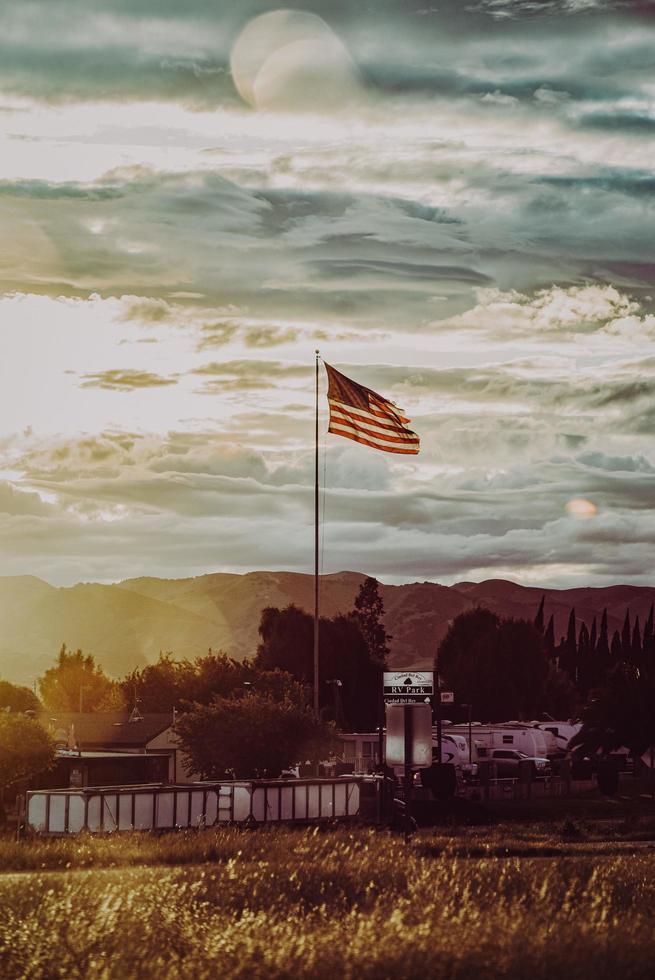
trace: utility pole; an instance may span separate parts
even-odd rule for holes
[[[436,700],[435,707],[437,734],[437,758],[439,767],[442,763],[442,722],[441,699],[440,680],[438,672],[436,673],[435,696]]]

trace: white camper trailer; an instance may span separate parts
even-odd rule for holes
[[[576,723],[553,720],[548,722],[537,723],[537,728],[542,731],[552,744],[554,744],[554,748],[551,752],[549,744],[549,754],[560,754],[568,752],[568,746],[571,740],[580,730],[582,726],[581,722]]]
[[[467,739],[462,735],[455,733],[451,733],[450,729],[442,734],[441,762],[453,764],[457,767],[461,767],[469,763],[469,752]],[[436,734],[433,734],[433,754],[436,761],[437,745],[437,739]]]
[[[547,758],[547,744],[543,731],[518,723],[508,723],[493,725],[484,725],[476,723],[471,726],[472,748],[472,755],[474,763],[489,758],[492,749],[513,749],[523,752],[526,756]],[[456,734],[466,737],[469,731],[468,724],[448,726],[447,731],[450,736]]]

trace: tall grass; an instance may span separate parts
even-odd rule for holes
[[[182,834],[176,841],[144,837],[76,843],[106,856],[104,848],[113,848],[116,867],[81,868],[72,851],[68,857],[77,870],[5,873],[0,879],[0,973],[3,977],[194,978],[430,978],[454,980],[493,978],[651,980],[655,958],[655,853],[645,846],[631,854],[564,854],[558,857],[467,857],[464,845],[484,846],[480,836],[461,835],[454,849],[444,851],[445,835],[421,835],[409,846],[389,834],[344,829],[327,833],[279,829],[250,833],[224,830],[194,838],[208,849],[205,864],[183,863],[199,853]],[[139,861],[139,841],[151,865],[158,852],[172,864],[174,849],[182,866],[132,866]],[[57,842],[51,852],[61,858],[74,842]],[[46,842],[37,844],[33,854],[46,854]]]

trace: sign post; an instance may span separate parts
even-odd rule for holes
[[[386,742],[386,761],[389,766],[403,766],[404,776],[405,820],[405,835],[407,840],[411,829],[412,815],[413,768],[429,768],[432,763],[432,714],[430,705],[423,703],[391,703],[386,706],[387,737]]]
[[[404,726],[404,778],[405,826],[404,830],[405,842],[407,843],[411,834],[413,782],[412,764],[413,744],[413,711],[409,706],[403,706]]]

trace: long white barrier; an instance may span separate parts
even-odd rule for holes
[[[312,822],[328,819],[347,819],[362,816],[362,783],[368,783],[374,801],[379,790],[377,777],[345,777],[328,779],[207,783],[176,785],[152,785],[28,791],[26,806],[26,829],[30,832],[47,835],[75,834],[84,831],[92,833],[108,833],[136,830],[170,830],[180,828],[199,828],[231,823]]]

